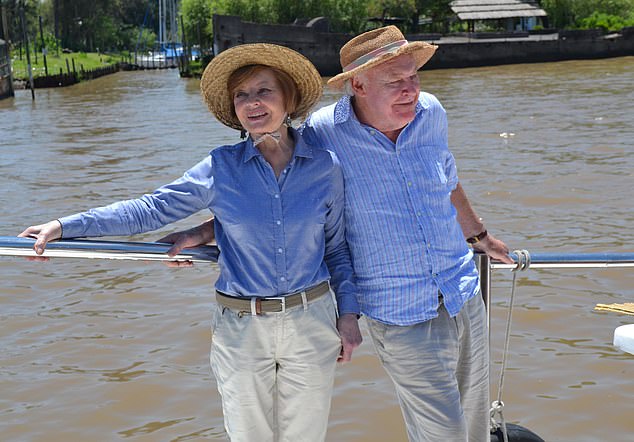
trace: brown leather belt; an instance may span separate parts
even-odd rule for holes
[[[284,312],[286,309],[301,305],[305,302],[309,303],[319,298],[329,292],[329,283],[325,281],[314,287],[304,291],[278,297],[259,297],[245,298],[230,296],[216,290],[216,300],[220,305],[244,314],[250,314],[255,315],[263,313],[271,313]]]

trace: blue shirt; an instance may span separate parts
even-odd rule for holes
[[[296,142],[293,158],[277,179],[272,168],[253,144],[251,138],[235,145],[218,147],[179,179],[137,199],[123,201],[60,219],[64,238],[112,235],[127,235],[154,230],[207,208],[214,214],[216,239],[220,253],[218,260],[220,275],[216,283],[216,290],[235,296],[280,296],[309,288],[329,279],[336,294],[340,314],[360,312],[350,257],[345,237],[343,176],[337,157],[326,149],[306,145],[294,130],[292,134]]]
[[[346,233],[357,281],[361,311],[372,318],[388,324],[409,325],[436,317],[441,290],[447,311],[454,317],[466,301],[480,292],[477,271],[450,198],[458,182],[454,158],[448,149],[446,112],[433,94],[420,93],[414,120],[404,128],[394,143],[378,130],[359,122],[351,105],[350,97],[344,96],[337,103],[315,112],[304,125],[303,136],[307,142],[334,150],[341,162],[344,176]]]

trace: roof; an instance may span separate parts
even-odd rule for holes
[[[540,8],[536,0],[453,0],[450,5],[453,12],[457,14],[459,19],[464,20],[473,20],[496,19],[522,17],[528,17],[547,16],[546,12]]]

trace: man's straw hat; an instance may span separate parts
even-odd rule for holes
[[[343,72],[332,78],[328,81],[328,85],[337,88],[341,88],[345,81],[366,70],[404,54],[412,54],[416,60],[418,70],[432,57],[438,46],[420,41],[408,42],[398,28],[394,26],[387,26],[366,32],[355,37],[346,43],[340,50],[340,61]]]
[[[299,93],[299,104],[297,109],[289,116],[294,119],[306,116],[310,110],[320,99],[323,87],[321,77],[311,62],[301,54],[288,48],[272,44],[257,43],[236,46],[217,55],[207,66],[202,76],[200,86],[203,97],[209,109],[220,122],[232,128],[243,130],[242,125],[232,110],[233,98],[228,90],[227,83],[231,74],[241,67],[249,65],[263,65],[272,67],[285,72],[292,78],[296,85]]]

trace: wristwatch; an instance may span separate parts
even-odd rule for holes
[[[470,244],[475,244],[479,242],[488,236],[488,233],[486,229],[485,230],[478,234],[474,236],[470,237],[466,239],[466,242]]]

